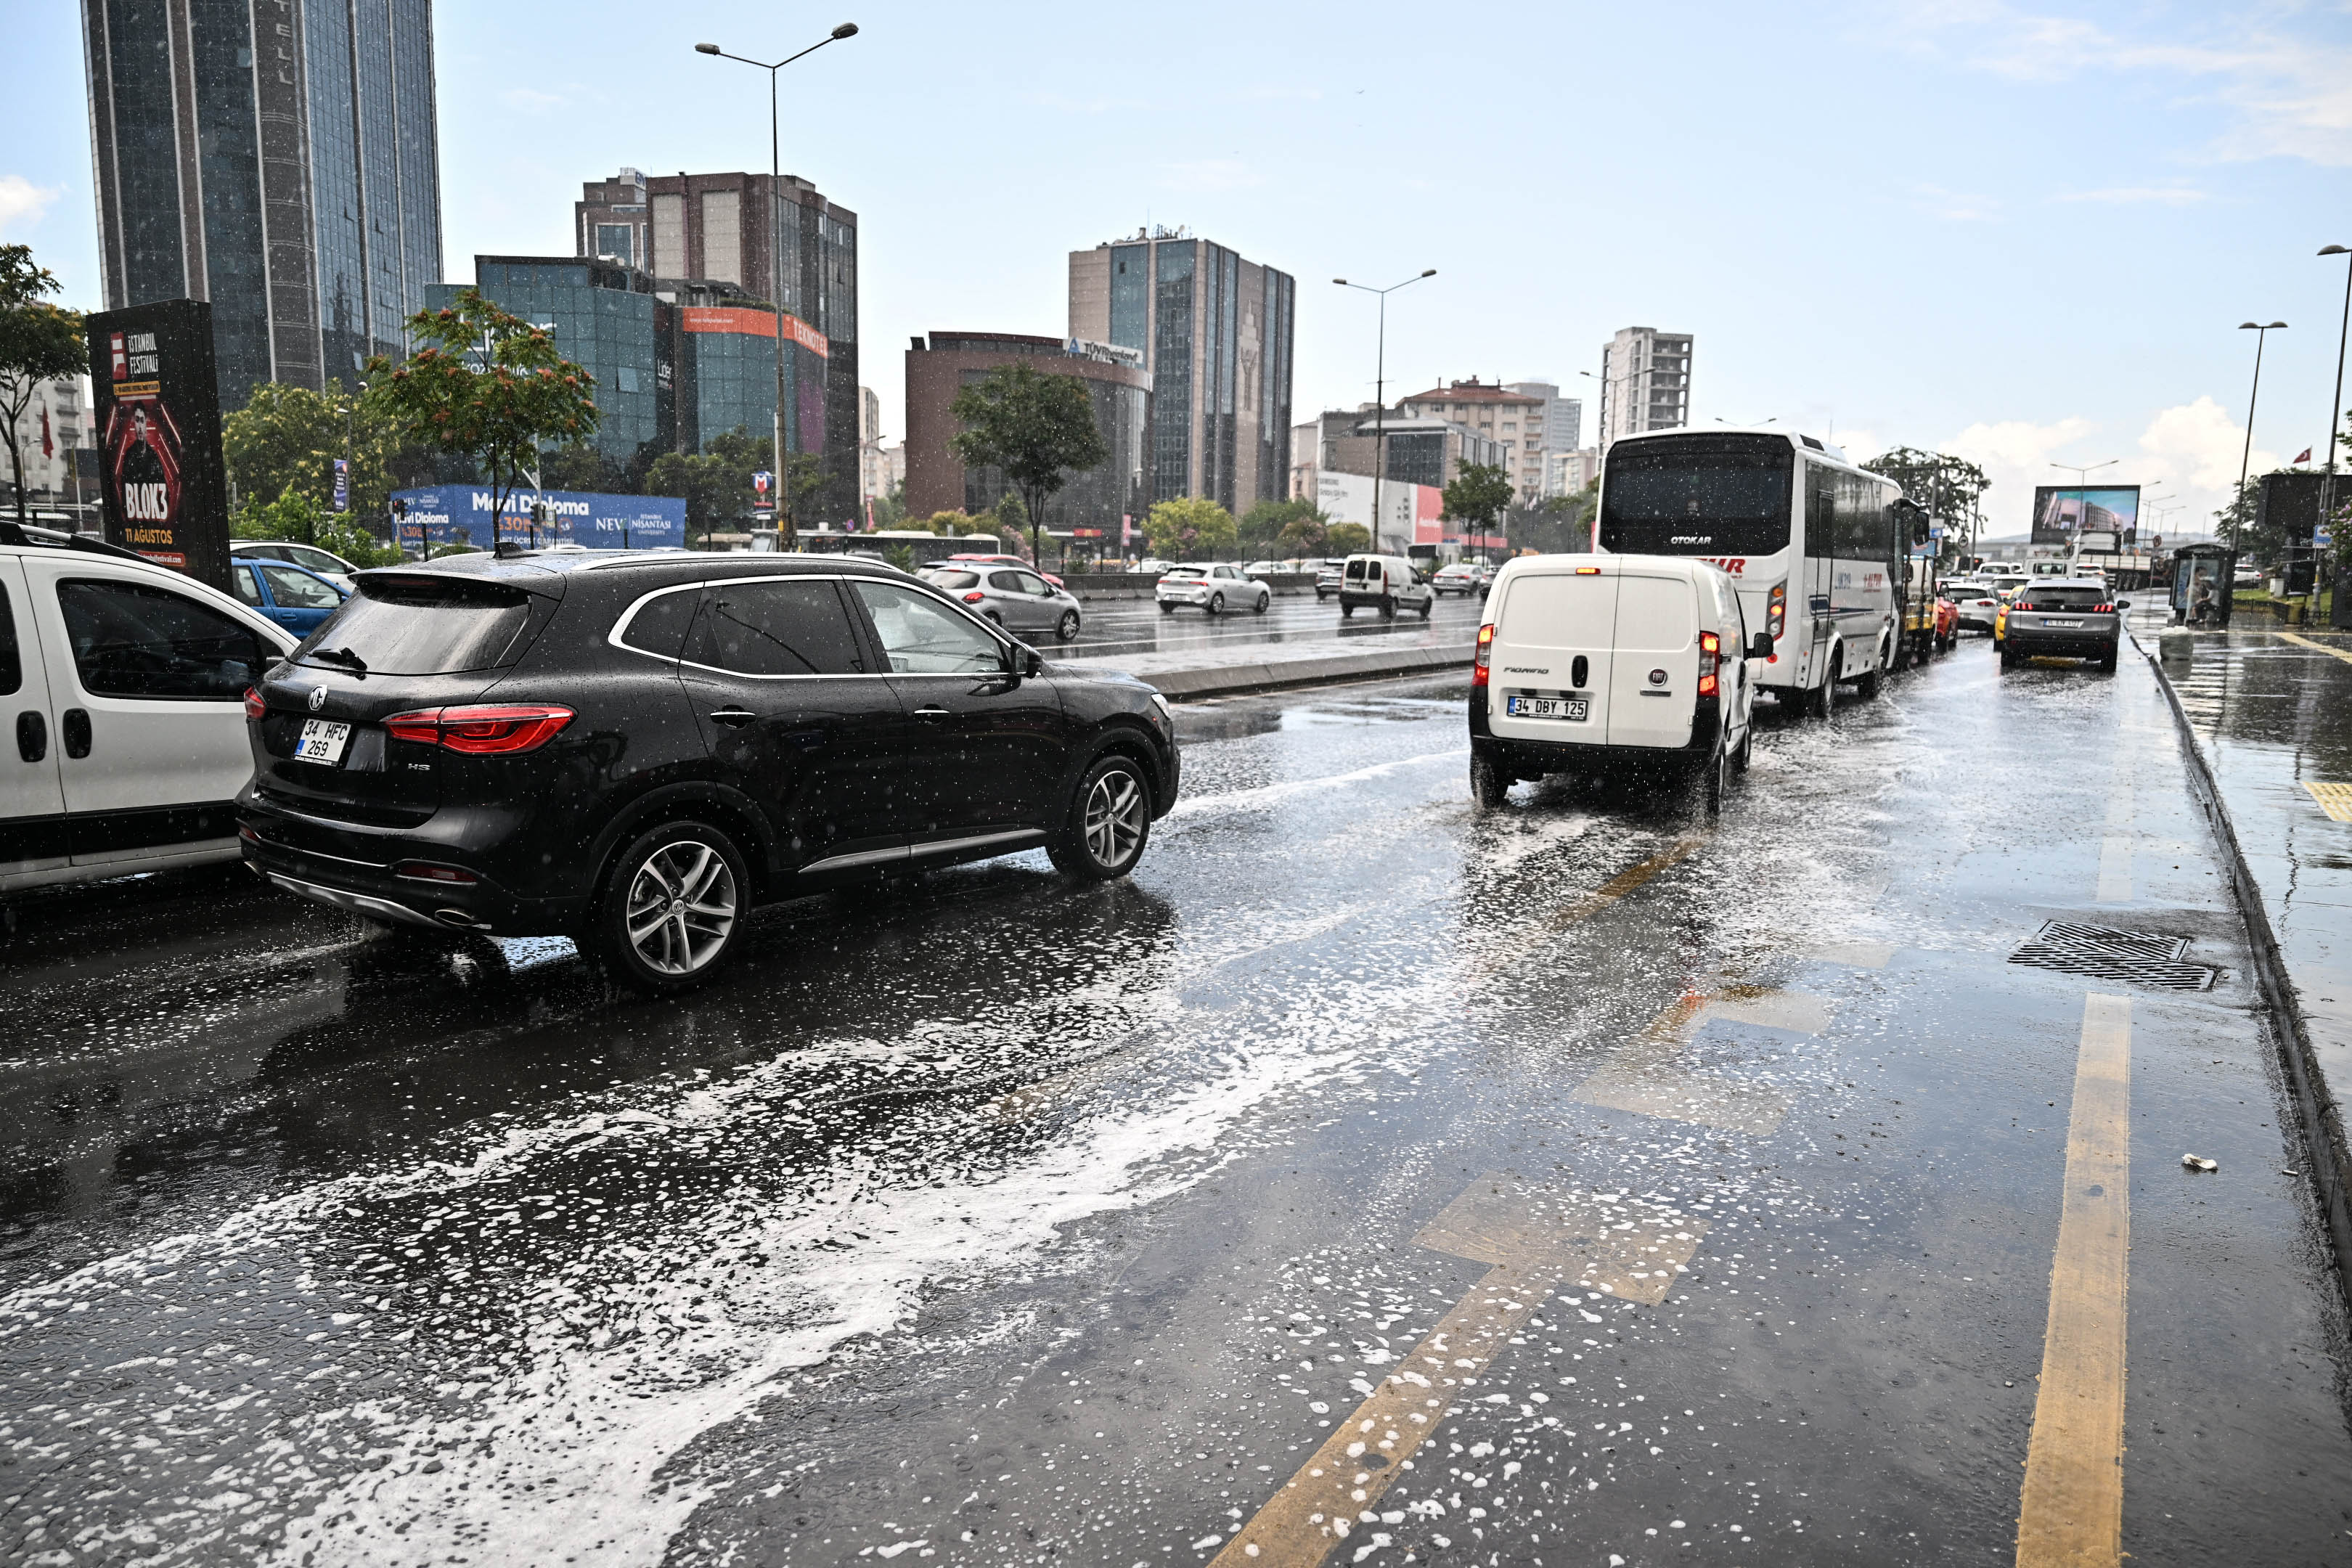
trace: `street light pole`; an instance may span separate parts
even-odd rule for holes
[[[786,405],[785,369],[788,341],[785,333],[781,272],[784,264],[777,222],[781,201],[780,124],[777,74],[781,68],[832,42],[856,36],[856,25],[845,22],[834,28],[826,38],[773,64],[729,54],[714,43],[696,43],[696,52],[745,63],[767,70],[771,78],[772,176],[768,195],[768,242],[771,254],[770,289],[775,318],[775,381],[771,462],[777,491],[778,513],[787,537],[780,537],[778,545],[796,544],[796,530],[792,514],[785,446]]]
[[[1334,278],[1335,284],[1375,294],[1380,300],[1378,338],[1376,355],[1376,435],[1371,535],[1372,552],[1379,553],[1382,479],[1384,475],[1384,424],[1385,405],[1384,375],[1385,305],[1387,294],[1436,274],[1434,268],[1430,268],[1388,288],[1377,288],[1350,282],[1343,278]]]
[[[2344,421],[2343,385],[2347,335],[2352,335],[2352,247],[2331,244],[2316,253],[2320,257],[2340,255],[2347,257],[2347,277],[2345,310],[2339,329],[2339,358],[2328,419],[2328,453],[2322,495],[2321,523],[2331,534],[2330,561],[2340,563],[2343,542],[2335,540],[2333,517],[2337,431]],[[2332,621],[2338,626],[2349,625],[2344,601],[2341,566],[2332,567],[2329,578],[2335,594]]]
[[[2283,321],[2262,324],[2247,321],[2238,330],[2254,330],[2258,333],[2257,351],[2250,395],[2247,428],[2242,452],[2242,468],[2238,489],[2233,500],[2230,543],[2231,567],[2234,571],[2240,525],[2235,513],[2243,503],[2243,494],[2250,465],[2251,443],[2258,398],[2260,369],[2268,330],[2284,330],[2287,324]]]

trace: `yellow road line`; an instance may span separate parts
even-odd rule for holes
[[[2335,782],[2304,781],[2304,786],[2328,816],[2339,822],[2352,822],[2352,784]]]
[[[2322,652],[2347,662],[2352,662],[2352,651],[2316,642],[2300,635],[2290,632],[2281,632],[2276,634],[2284,640]]]
[[[2016,1568],[2118,1568],[2121,1559],[2122,1469],[2129,1220],[2128,1197],[2130,998],[2094,994],[2086,995],[2071,1112],[2061,1219],[2051,1281],[2044,1357],[2021,1494]]]
[[[1568,901],[1536,923],[1536,930],[1507,949],[1486,958],[1474,966],[1474,973],[1484,975],[1501,969],[1570,927],[1596,914],[1696,851],[1707,841],[1707,832],[1686,835],[1657,853],[1617,874],[1599,888]]]
[[[1823,997],[1734,983],[1710,994],[1688,990],[1608,1058],[1574,1093],[1580,1102],[1761,1136],[1774,1131],[1786,1113],[1787,1101],[1777,1090],[1706,1074],[1679,1071],[1679,1059],[1693,1031],[1713,1017],[1809,1034],[1821,1033],[1829,1024],[1830,1005]]]
[[[1661,1302],[1706,1230],[1705,1223],[1657,1204],[1519,1184],[1514,1178],[1490,1173],[1475,1184],[1415,1237],[1417,1245],[1491,1265],[1489,1271],[1344,1421],[1275,1496],[1223,1545],[1208,1568],[1316,1568],[1343,1539],[1379,1521],[1378,1504],[1419,1446],[1445,1419],[1461,1390],[1476,1384],[1496,1355],[1565,1280],[1652,1307]]]

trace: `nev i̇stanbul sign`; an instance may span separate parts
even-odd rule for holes
[[[492,526],[493,491],[486,486],[444,485],[394,492],[393,500],[404,504],[404,513],[398,513],[401,543],[408,548],[453,543],[488,550],[499,541],[542,547],[565,542],[600,549],[683,548],[685,541],[686,501],[680,498],[526,489],[509,493],[495,531]],[[544,521],[533,525],[533,502],[544,503]]]

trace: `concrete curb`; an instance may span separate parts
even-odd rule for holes
[[[2307,1024],[2286,971],[2259,886],[2242,850],[2209,757],[2159,658],[2133,632],[2134,646],[2148,662],[2174,715],[2191,760],[2190,776],[2223,854],[2246,929],[2259,991],[2275,1023],[2303,1133],[2313,1185],[2336,1255],[2339,1289],[2352,1308],[2352,1197],[2346,1189],[2347,1172],[2352,1172],[2352,1146],[2347,1146],[2342,1105],[2331,1091],[2315,1060]]]
[[[1307,687],[1347,681],[1467,670],[1474,656],[1472,649],[1417,647],[1327,658],[1244,663],[1199,669],[1141,673],[1138,677],[1174,701]],[[1116,668],[1115,660],[1103,662]]]

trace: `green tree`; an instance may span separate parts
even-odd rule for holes
[[[638,494],[642,478],[630,472],[630,466],[608,458],[592,443],[576,443],[544,454],[539,472],[540,482],[548,489],[609,494]]]
[[[897,529],[904,526],[907,514],[904,488],[902,482],[885,495],[874,499],[871,510],[872,525],[877,529]]]
[[[705,540],[723,523],[740,521],[751,505],[751,468],[713,453],[687,454],[669,451],[657,458],[646,473],[646,494],[683,499],[686,502],[686,532],[688,545],[698,532]]]
[[[1343,521],[1330,524],[1326,534],[1325,548],[1327,553],[1333,556],[1341,556],[1367,552],[1370,548],[1371,541],[1370,530],[1362,524]]]
[[[1042,373],[1024,362],[992,369],[984,377],[962,388],[950,405],[950,414],[963,427],[948,444],[967,467],[997,467],[1023,492],[1033,534],[1031,558],[1037,560],[1045,506],[1071,472],[1089,470],[1107,461],[1110,454],[1096,423],[1091,390],[1079,377]]]
[[[908,526],[924,529],[943,537],[955,537],[985,531],[989,525],[987,521],[959,510],[936,511],[926,519],[913,521]]]
[[[994,531],[1010,552],[1021,553],[1023,533],[1030,528],[1030,517],[1018,492],[1008,489],[992,510],[990,521]],[[1030,559],[1037,562],[1034,540]]]
[[[1905,497],[1941,521],[1972,515],[1977,502],[1991,483],[1979,467],[1958,457],[1900,446],[1860,465],[1865,469],[1892,479],[1902,488]]]
[[[1497,517],[1511,504],[1517,490],[1504,466],[1463,463],[1442,492],[1444,518],[1463,523],[1468,531],[1482,533],[1490,532]]]
[[[19,525],[28,518],[19,423],[41,383],[88,370],[81,313],[53,305],[41,297],[60,290],[54,274],[34,263],[29,245],[0,245],[0,428],[5,428]]]
[[[1260,500],[1246,511],[1236,526],[1239,542],[1245,552],[1270,553],[1287,545],[1292,525],[1303,522],[1317,525],[1311,530],[1299,530],[1300,540],[1318,540],[1328,521],[1314,503],[1300,498],[1282,500]]]
[[[325,549],[363,568],[400,563],[405,558],[397,542],[383,543],[348,516],[336,514],[311,494],[289,486],[274,501],[264,501],[257,495],[247,496],[231,520],[230,532],[233,539],[295,541]]]
[[[408,440],[473,459],[492,491],[493,519],[503,519],[506,500],[541,463],[541,447],[583,443],[594,434],[599,419],[593,375],[557,354],[551,334],[500,309],[470,288],[443,310],[418,311],[406,323],[411,340],[423,345],[396,368],[383,355],[370,360],[367,401],[378,406]]]
[[[350,458],[349,514],[372,521],[385,516],[391,491],[419,466],[424,454],[404,443],[400,428],[383,408],[331,379],[322,392],[279,381],[255,386],[246,406],[223,417],[223,450],[228,475],[240,502],[268,503],[289,491],[313,499],[323,508],[331,506],[334,460]]]
[[[1237,526],[1230,512],[1212,499],[1184,496],[1161,501],[1152,507],[1142,523],[1147,541],[1154,554],[1171,559],[1215,558],[1220,552],[1232,551],[1237,543]]]

